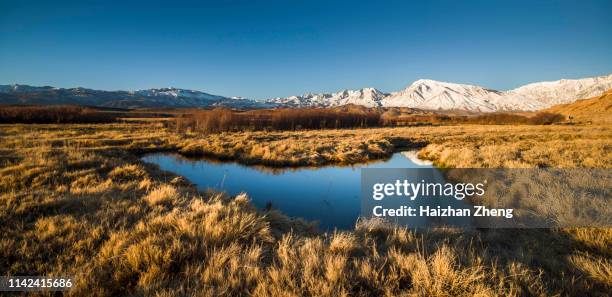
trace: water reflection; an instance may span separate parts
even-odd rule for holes
[[[223,162],[207,159],[194,160],[185,158],[177,154],[169,154],[162,153],[143,156],[144,161],[159,165],[161,169],[173,172],[185,177],[197,185],[200,190],[214,189],[224,191],[231,195],[236,195],[242,192],[246,192],[256,206],[262,209],[271,206],[290,216],[303,218],[309,220],[318,221],[321,229],[352,229],[360,212],[360,168],[432,168],[431,164],[422,163],[418,164],[411,160],[417,154],[407,154],[397,153],[387,160],[352,166],[329,166],[314,168],[277,168],[261,166],[247,166],[232,162]]]

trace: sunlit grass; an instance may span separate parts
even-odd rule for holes
[[[275,211],[256,210],[245,195],[230,197],[213,193],[199,193],[188,181],[138,160],[137,153],[163,150],[215,156],[247,163],[285,165],[318,165],[328,163],[352,163],[388,156],[400,145],[411,143],[425,145],[420,154],[440,165],[452,167],[612,167],[611,144],[612,132],[609,126],[474,126],[421,127],[384,129],[228,133],[211,135],[176,134],[157,124],[128,123],[101,125],[5,125],[0,127],[0,275],[67,275],[76,277],[76,287],[68,293],[75,296],[153,295],[164,296],[205,295],[363,296],[382,295],[454,296],[607,295],[611,288],[612,232],[608,229],[477,230],[465,231],[446,229],[417,232],[374,221],[359,221],[354,231],[316,233],[308,223],[290,219]]]

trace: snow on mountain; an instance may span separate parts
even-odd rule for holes
[[[74,104],[109,107],[132,108],[185,107],[211,107],[220,106],[234,108],[267,108],[276,106],[305,107],[331,107],[352,104],[370,107],[405,107],[436,110],[441,109],[455,109],[486,112],[510,110],[539,110],[559,104],[570,103],[576,100],[597,96],[612,88],[612,74],[606,76],[578,79],[564,79],[556,81],[533,83],[511,90],[502,92],[473,85],[442,82],[428,79],[417,80],[401,91],[387,94],[373,88],[365,88],[357,90],[344,90],[334,93],[309,94],[271,99],[264,102],[235,97],[226,97],[193,90],[173,88],[163,88],[132,91],[105,91],[82,88],[57,88],[46,86],[40,87],[24,85],[0,85],[0,104]]]
[[[579,99],[589,98],[603,94],[607,90],[612,89],[612,73],[611,75],[579,79],[563,79],[555,81],[541,82],[528,84],[506,92],[499,98],[495,98],[492,102],[501,110],[537,110],[547,108],[559,104],[571,103]]]
[[[337,106],[351,103],[371,107],[379,106],[388,107],[407,107],[423,109],[455,109],[488,112],[510,110],[526,110],[530,111],[542,109],[558,104],[573,102],[578,99],[594,97],[612,88],[612,74],[606,76],[578,79],[564,79],[556,81],[533,83],[508,91],[497,91],[473,85],[442,82],[428,79],[419,79],[401,91],[386,94],[372,88],[365,88],[357,91],[346,90],[336,93],[308,94],[301,96],[292,96],[284,98],[275,98],[267,101],[271,103],[295,107],[315,106],[322,107]]]
[[[488,90],[478,86],[442,82],[426,79],[422,79],[416,81],[402,91],[392,93],[384,99],[382,105],[390,107],[407,107],[425,109],[456,109],[487,112],[496,110],[495,106],[488,101],[501,95],[498,91]]]
[[[140,90],[133,92],[136,94],[149,97],[169,97],[180,98],[178,97],[186,98],[202,100],[218,100],[225,99],[228,97],[213,95],[199,91],[189,90],[185,89],[171,88],[158,88],[156,89],[152,89]]]
[[[276,98],[268,100],[268,103],[278,104],[296,107],[304,106],[317,107],[330,107],[351,104],[362,105],[368,107],[376,107],[381,106],[381,100],[387,95],[374,88],[364,88],[359,90],[344,90],[334,93],[325,93],[315,94],[311,93],[300,96],[292,96],[284,98]]]
[[[349,104],[363,105],[369,107],[408,107],[426,109],[460,109],[480,111],[495,111],[495,106],[489,103],[490,98],[499,97],[499,92],[485,89],[477,86],[447,83],[431,80],[424,79],[416,81],[403,90],[389,94],[384,93],[372,88],[366,88],[358,90],[344,90],[336,93],[308,94],[301,96],[292,96],[284,98],[275,98],[268,101],[278,104],[297,107],[306,106],[328,107]]]

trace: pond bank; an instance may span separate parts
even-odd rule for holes
[[[276,133],[264,134],[253,132],[246,132],[238,137],[234,134],[212,134],[202,138],[186,139],[177,145],[177,152],[185,157],[198,158],[206,157],[223,161],[231,161],[246,165],[261,165],[273,167],[306,167],[330,165],[349,165],[387,159],[395,153],[407,150],[419,150],[428,144],[423,141],[416,141],[400,137],[392,137],[374,134],[367,137],[361,137],[344,131],[333,133],[329,131],[324,131],[323,135],[319,134],[298,133],[294,134],[286,133]]]

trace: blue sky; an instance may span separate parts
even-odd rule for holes
[[[537,81],[594,76],[612,73],[612,1],[293,1],[200,1],[196,2],[118,1],[0,1],[0,84],[16,83],[65,87],[79,86],[106,90],[135,89],[170,86],[202,90],[214,94],[249,97],[255,99],[315,92],[374,87],[386,92],[395,91],[420,78],[475,84],[502,90]]]

